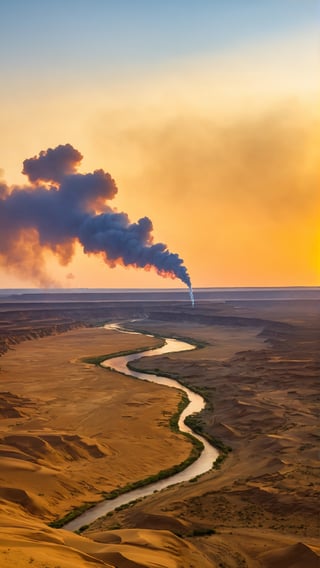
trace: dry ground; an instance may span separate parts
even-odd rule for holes
[[[96,524],[91,530],[98,531],[114,522],[122,526],[146,526],[156,528],[172,528],[175,519],[175,533],[186,535],[214,530],[217,534],[190,539],[213,561],[212,566],[284,567],[289,566],[313,567],[319,565],[320,542],[319,489],[319,415],[320,339],[319,304],[279,303],[272,306],[270,302],[254,306],[237,303],[236,310],[244,317],[268,318],[287,325],[281,326],[270,324],[256,327],[206,325],[197,323],[153,321],[149,323],[143,322],[143,327],[157,332],[192,337],[210,344],[204,349],[166,356],[161,358],[141,359],[136,366],[145,370],[159,369],[178,377],[186,386],[200,388],[207,398],[209,404],[197,423],[204,432],[221,440],[233,450],[218,470],[214,470],[194,482],[183,485],[147,499],[137,505]]]
[[[101,492],[110,490],[158,472],[160,463],[163,469],[179,463],[189,456],[191,446],[189,442],[168,429],[169,417],[176,411],[180,398],[179,392],[155,385],[148,385],[95,366],[83,363],[80,359],[85,355],[92,356],[117,352],[138,347],[158,344],[158,340],[138,335],[127,335],[100,329],[91,328],[70,331],[64,334],[24,342],[1,357],[0,386],[1,416],[0,439],[1,468],[0,473],[1,524],[3,532],[0,537],[6,566],[17,565],[11,541],[22,547],[26,546],[23,536],[34,541],[51,539],[61,541],[60,532],[47,529],[38,520],[51,521],[87,501],[101,500]],[[38,554],[27,551],[28,558],[38,558]],[[33,527],[42,527],[34,532]]]
[[[196,351],[141,360],[139,367],[160,369],[179,377],[180,381],[203,391],[209,404],[196,423],[206,433],[217,438],[233,450],[219,468],[196,480],[169,489],[95,523],[82,537],[48,527],[45,523],[85,501],[99,500],[101,492],[143,477],[183,460],[190,451],[189,443],[168,430],[168,416],[177,408],[178,394],[148,383],[139,382],[81,362],[81,357],[113,352],[157,342],[152,338],[114,333],[99,329],[77,329],[64,334],[22,343],[0,359],[1,422],[0,517],[0,565],[6,568],[16,567],[57,568],[104,566],[123,568],[161,567],[166,568],[319,568],[319,515],[318,511],[319,449],[319,302],[267,302],[202,303],[194,310],[177,305],[153,307],[148,321],[139,326],[161,334],[172,334],[207,342],[207,347]]]

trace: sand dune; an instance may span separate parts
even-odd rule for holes
[[[176,536],[170,532],[162,530],[129,529],[127,530],[114,531],[114,537],[118,537],[121,541],[114,543],[109,540],[107,550],[100,555],[106,560],[114,562],[116,566],[144,568],[186,568],[189,566],[198,566],[202,568],[212,568],[212,565],[201,552],[196,549],[192,544]],[[90,536],[93,541],[101,542],[102,535],[99,532],[96,534],[92,532]],[[132,565],[127,561],[132,561]]]
[[[101,493],[151,474],[185,459],[190,451],[190,444],[168,429],[168,419],[177,407],[179,395],[154,385],[141,383],[82,362],[84,356],[94,356],[157,343],[155,339],[95,329],[77,329],[63,334],[19,343],[1,359],[0,382],[0,503],[0,567],[23,568],[30,565],[40,568],[87,568],[94,566],[133,568],[208,568],[248,566],[254,568],[318,568],[320,552],[317,489],[319,470],[317,449],[318,433],[319,321],[315,315],[320,310],[317,302],[301,305],[278,302],[216,304],[208,302],[192,310],[181,305],[153,306],[154,320],[141,322],[143,328],[160,333],[191,337],[208,344],[204,349],[140,361],[140,366],[149,369],[155,367],[175,376],[207,396],[208,406],[199,418],[199,425],[206,434],[233,448],[219,467],[192,482],[173,487],[98,521],[80,536],[48,527],[47,523],[78,505],[101,499]],[[23,328],[25,305],[19,315],[22,334],[17,339],[39,335]],[[51,327],[54,307],[44,316]],[[129,313],[140,313],[136,303]],[[10,319],[10,333],[14,335],[14,325]],[[165,311],[171,318],[163,319]]]
[[[144,328],[153,329],[161,334],[165,330],[178,335],[190,335],[198,340],[212,342],[212,346],[199,350],[192,361],[193,352],[168,355],[164,358],[141,359],[137,365],[141,369],[159,368],[205,393],[210,405],[202,414],[199,421],[202,430],[230,445],[233,449],[219,470],[207,474],[194,483],[170,489],[162,496],[153,496],[129,509],[115,514],[95,527],[101,531],[112,523],[118,523],[122,526],[140,526],[148,516],[166,513],[186,523],[186,531],[215,529],[218,534],[197,539],[197,546],[208,552],[214,566],[222,564],[232,568],[246,564],[253,568],[262,568],[258,555],[268,551],[271,556],[265,558],[268,568],[272,566],[273,550],[290,547],[298,553],[300,549],[293,548],[299,541],[314,554],[313,560],[319,562],[319,520],[317,490],[319,467],[317,462],[318,414],[317,408],[319,365],[318,350],[319,324],[311,311],[306,313],[301,305],[301,319],[296,323],[297,305],[294,318],[290,321],[290,305],[286,307],[282,317],[280,304],[274,307],[273,317],[283,319],[290,325],[282,330],[272,325],[262,334],[256,330],[262,343],[254,345],[250,334],[251,349],[238,352],[237,340],[244,346],[246,329],[242,329],[242,338],[235,336],[229,328],[215,341],[220,328],[168,321],[144,323]],[[229,346],[229,358],[225,358],[223,341],[228,341],[228,330],[235,340],[233,355]],[[254,554],[242,541],[255,534]],[[242,538],[234,538],[241,530]],[[273,362],[279,356],[281,364]],[[269,538],[260,540],[267,533]]]
[[[90,441],[86,442],[84,438],[77,435],[45,434],[41,433],[38,435],[20,434],[5,436],[0,441],[0,449],[2,444],[20,450],[20,454],[24,459],[40,463],[42,459],[46,464],[52,462],[56,464],[67,459],[73,460],[95,458],[100,458],[106,456],[106,448],[103,450]],[[3,455],[5,458],[5,450],[3,450]]]
[[[286,547],[274,550],[261,555],[259,559],[264,568],[319,568],[320,560],[319,556],[314,553],[310,548],[302,543],[299,543]]]
[[[50,529],[37,520],[22,516],[15,515],[15,520],[9,525],[7,516],[2,513],[0,517],[0,529],[1,533],[0,546],[0,565],[6,568],[24,568],[30,565],[40,568],[86,568],[96,566],[102,566],[112,568],[133,568],[186,568],[193,566],[201,566],[201,568],[209,568],[213,565],[191,544],[167,531],[135,529],[127,530],[118,530],[107,533],[99,533],[93,534],[91,539],[78,536],[63,530]]]

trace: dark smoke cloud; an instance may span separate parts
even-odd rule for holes
[[[22,173],[28,176],[30,182],[50,181],[59,183],[66,175],[69,175],[74,173],[83,156],[69,144],[57,146],[55,149],[49,149],[46,151],[41,151],[39,155],[24,161]]]
[[[25,160],[23,171],[28,177],[30,186],[16,187],[11,191],[4,184],[0,184],[0,262],[24,276],[31,277],[42,286],[55,285],[45,273],[44,264],[44,251],[49,250],[59,257],[61,264],[67,265],[72,258],[76,241],[81,244],[85,253],[101,254],[106,262],[111,268],[119,264],[147,269],[153,268],[162,276],[177,277],[190,288],[190,278],[181,258],[176,254],[170,252],[164,243],[153,243],[152,232],[153,228],[151,220],[145,216],[135,223],[131,223],[126,213],[114,211],[107,202],[117,194],[117,187],[112,177],[101,169],[88,174],[77,173],[77,167],[82,158],[81,154],[69,144],[42,151],[39,156]]]

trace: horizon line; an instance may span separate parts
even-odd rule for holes
[[[65,293],[79,291],[84,291],[93,292],[97,291],[102,292],[102,291],[111,292],[141,291],[182,292],[186,292],[189,290],[185,287],[163,288],[159,287],[155,288],[147,287],[109,287],[111,288],[103,287],[70,287],[66,288],[60,287],[55,288],[35,287],[9,287],[1,288],[0,286],[0,291],[27,291],[49,293],[57,293],[61,292]],[[203,286],[193,287],[193,290],[284,290],[293,289],[297,290],[310,289],[320,289],[320,285],[279,285],[275,286]]]

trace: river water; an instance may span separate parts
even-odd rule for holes
[[[162,490],[172,485],[189,480],[211,469],[213,462],[218,458],[218,451],[212,446],[201,436],[193,432],[189,427],[184,424],[184,421],[187,416],[201,411],[205,405],[205,401],[199,394],[195,393],[175,380],[166,377],[129,370],[127,364],[142,357],[158,355],[189,350],[194,349],[194,346],[186,342],[170,338],[166,338],[163,346],[159,348],[108,359],[102,363],[103,367],[110,368],[114,370],[136,378],[165,385],[171,388],[178,388],[186,393],[190,402],[180,416],[178,425],[181,431],[190,433],[196,438],[202,442],[204,448],[199,458],[184,470],[167,478],[133,490],[121,495],[111,500],[106,500],[101,502],[62,527],[67,530],[73,531],[77,530],[84,525],[90,524],[98,518],[120,506],[153,493],[153,492]],[[123,333],[125,330],[114,325],[110,326],[106,326]],[[129,331],[126,333],[137,333]]]

